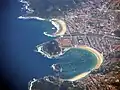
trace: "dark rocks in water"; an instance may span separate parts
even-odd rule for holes
[[[35,81],[32,85],[31,90],[59,90],[57,85],[54,85],[54,84],[47,81],[43,79],[42,79]]]
[[[80,84],[80,82],[76,82],[62,81],[57,78],[53,76],[46,76],[46,78],[37,79],[36,81],[32,83],[32,87],[31,88],[29,87],[31,90],[86,90],[84,85]],[[74,84],[75,83],[77,84]]]
[[[33,16],[34,16],[38,15],[39,17],[46,18],[52,17],[59,16],[63,15],[63,13],[71,9],[77,8],[76,7],[77,5],[85,1],[88,1],[86,0],[27,0],[30,4],[30,9],[31,7],[34,11],[34,13],[28,15]]]
[[[61,47],[60,49],[58,42],[55,40],[54,40],[44,43],[43,47],[43,51],[47,52],[49,55],[59,55],[61,51]]]
[[[46,76],[46,78],[37,79],[36,81],[32,83],[31,90],[108,90],[106,89],[110,87],[108,86],[111,86],[115,89],[109,89],[112,90],[120,90],[120,68],[119,70],[120,65],[120,61],[118,62],[119,61],[112,63],[106,66],[108,67],[104,68],[102,68],[108,70],[107,73],[104,74],[104,75],[100,73],[96,75],[97,74],[91,74],[90,77],[88,77],[85,79],[78,82],[75,82],[63,81],[56,77],[52,76]],[[99,88],[97,88],[98,86],[99,84]],[[30,89],[30,86],[29,87]]]
[[[115,32],[114,30],[114,34],[118,37],[120,37],[120,30],[116,30]]]

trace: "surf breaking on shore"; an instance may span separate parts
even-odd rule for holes
[[[67,79],[63,79],[66,80],[71,81],[75,81],[80,79],[86,76],[93,70],[98,69],[101,65],[103,61],[103,55],[96,50],[88,46],[84,45],[79,45],[81,46],[74,47],[70,47],[70,48],[64,51],[64,53],[60,53],[60,54],[56,56],[58,57],[64,54],[65,54],[66,51],[67,51],[72,48],[76,48],[80,49],[78,48],[90,51],[91,53],[95,55],[97,59],[97,63],[93,69],[91,71],[85,72],[73,77],[74,78]],[[65,33],[67,29],[66,23],[62,20],[56,19],[50,19],[52,20],[48,20],[57,28],[57,30],[53,35],[45,34],[48,36],[55,37],[60,36],[64,36]],[[47,57],[51,59],[53,57],[57,57],[55,56],[51,56],[46,53],[43,52],[45,51],[41,51],[41,46],[39,47],[38,45],[37,49],[37,53],[38,52]],[[52,68],[53,68],[53,71],[55,69],[54,64]]]
[[[54,25],[54,27],[58,30],[56,32],[52,34],[48,34],[47,32],[44,32],[44,35],[51,37],[55,37],[62,36],[64,35],[67,29],[66,27],[66,23],[62,20],[53,18],[53,19],[48,20]]]
[[[97,64],[94,69],[98,69],[101,65],[103,61],[103,54],[100,53],[96,50],[86,45],[81,45],[75,48],[79,48],[87,50],[94,54],[97,58]],[[58,30],[56,31],[56,35],[64,35],[67,29],[67,27],[64,21],[62,20],[56,19],[52,19],[51,21],[54,26],[55,24],[56,28],[57,26],[58,23],[60,26],[61,27],[57,28]],[[69,47],[68,51],[70,49]],[[57,22],[57,24],[56,23],[54,22]],[[72,47],[71,46],[71,48],[72,48]],[[73,48],[74,48],[74,47],[73,46]]]
[[[101,65],[103,61],[103,55],[96,50],[88,46],[84,45],[79,46],[75,47],[71,47],[68,49],[67,50],[65,49],[63,53],[61,52],[60,51],[59,55],[51,56],[46,52],[43,51],[42,46],[43,44],[39,45],[36,46],[37,50],[35,50],[35,51],[40,53],[45,56],[51,59],[51,58],[56,57],[58,57],[64,54],[65,54],[65,52],[72,48],[79,48],[90,51],[92,53],[96,56],[97,60],[97,64],[95,66],[91,71],[85,72],[73,77],[74,78],[68,79],[64,79],[70,81],[75,81],[80,79],[86,76],[93,70],[98,69]],[[54,19],[47,19],[36,17],[25,17],[21,16],[17,18],[22,19],[34,19],[38,20],[47,21],[51,22],[54,26],[55,28],[56,26],[56,30],[57,29],[55,33],[51,34],[49,34],[46,32],[44,32],[44,35],[51,37],[65,36],[64,35],[67,29],[66,23],[62,20],[53,18]],[[54,71],[55,68],[56,67],[52,67]]]
[[[56,19],[52,19],[50,20],[53,25],[57,28],[57,31],[53,34],[56,36],[63,36],[65,33],[67,29],[66,27],[66,23],[62,20]]]
[[[31,16],[33,17],[29,16],[25,17],[23,16],[19,16],[18,19],[22,19],[26,20],[33,19],[42,21],[46,21],[51,22],[52,26],[53,24],[56,29],[57,29],[55,33],[50,34],[46,32],[43,32],[43,34],[49,37],[54,37],[63,36],[65,33],[67,29],[66,27],[66,23],[62,20],[53,18],[54,19],[47,19]]]

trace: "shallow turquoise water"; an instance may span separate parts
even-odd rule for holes
[[[75,48],[71,48],[73,49],[68,50],[65,54],[60,57],[58,61],[60,68],[62,68],[62,72],[59,73],[61,78],[65,79],[69,79],[74,77],[82,73],[87,72],[92,70],[90,69],[93,69],[97,63],[97,59],[95,55],[89,51],[84,49]]]

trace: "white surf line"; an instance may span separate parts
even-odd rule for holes
[[[37,81],[37,79],[33,78],[33,81],[30,82],[30,85],[29,90],[32,90],[33,83]]]
[[[51,37],[63,36],[65,33],[67,29],[66,24],[65,22],[59,19],[46,19],[38,17],[32,16],[24,16],[26,17],[22,16],[19,16],[18,19],[27,19],[25,20],[30,19],[32,19],[46,21],[50,21],[57,29],[57,31],[56,32],[52,34],[48,34],[47,32],[43,32],[44,35]]]
[[[54,37],[59,36],[63,36],[65,33],[67,29],[66,23],[62,20],[53,18],[53,19],[48,20],[57,28],[57,30],[53,35]]]
[[[52,24],[57,30],[55,33],[60,30],[60,24],[59,24],[51,19],[52,20],[49,20]],[[53,33],[54,34],[49,34],[46,32],[43,33],[43,34],[49,37],[57,37],[57,35]]]
[[[25,16],[19,16],[18,19],[32,19],[45,21],[46,20],[47,22],[47,19],[37,17],[31,16],[33,17],[29,16],[25,17],[27,16],[23,17]]]
[[[59,56],[63,55],[62,50],[61,51],[59,54],[55,55],[51,55],[41,49],[44,47],[42,45],[38,45],[37,44],[36,49],[38,49],[33,51],[37,52],[50,59],[54,58],[58,58]]]

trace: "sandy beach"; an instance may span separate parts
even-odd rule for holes
[[[55,26],[58,30],[55,32],[55,35],[58,36],[63,36],[65,33],[67,29],[66,24],[63,20],[55,19],[51,19],[51,21]],[[101,65],[103,61],[103,55],[96,50],[92,48],[85,45],[83,45],[75,47],[78,48],[85,49],[93,53],[93,55],[94,53],[97,58],[97,64],[94,69],[98,69]],[[59,25],[59,26],[58,27],[58,25]]]
[[[83,46],[79,46],[79,48],[88,50],[89,51],[93,53],[97,58],[97,63],[94,69],[98,69],[101,65],[103,61],[103,54],[100,53],[96,50],[88,46],[84,45]]]
[[[51,19],[50,21],[57,29],[57,30],[54,34],[54,36],[63,36],[65,33],[67,29],[66,24],[63,20],[55,19]],[[101,65],[103,61],[103,54],[100,53],[96,50],[88,46],[84,45],[79,45],[81,46],[71,47],[72,48],[79,48],[84,49],[89,51],[95,55],[97,59],[97,64],[96,65],[92,70],[98,69]],[[80,79],[84,77],[90,73],[91,71],[87,72],[85,72],[78,75],[70,79],[66,79],[69,81],[75,81]]]
[[[92,48],[85,45],[82,45],[75,48],[79,48],[87,50],[91,52],[95,55],[97,59],[97,63],[95,67],[94,69],[93,67],[93,71],[95,69],[98,69],[101,65],[103,61],[103,55],[96,50]],[[88,75],[91,71],[87,72],[85,72],[78,75],[70,79],[67,80],[69,81],[75,81],[80,79]],[[74,47],[73,46],[73,48],[74,48]]]
[[[70,79],[67,80],[69,81],[75,81],[80,79],[86,76],[90,73],[90,71],[88,72],[81,73],[81,74],[74,77]]]
[[[88,46],[84,45],[81,45],[74,48],[78,48],[84,49],[89,51],[95,55],[97,59],[97,63],[96,66],[91,70],[98,69],[100,67],[103,61],[103,54],[100,53],[96,50]],[[54,24],[57,29],[57,31],[55,33],[56,36],[63,36],[65,33],[67,29],[66,24],[64,21],[57,19],[52,19],[51,21],[53,24],[53,26]],[[90,73],[91,71],[87,72],[85,72],[78,75],[70,79],[66,79],[69,81],[75,81],[80,79],[84,77]],[[75,47],[71,47],[73,48]],[[59,25],[59,26],[58,27],[58,25]]]
[[[51,23],[57,28],[57,31],[53,34],[56,36],[63,36],[65,33],[67,29],[66,24],[63,20],[55,19],[51,19]]]

